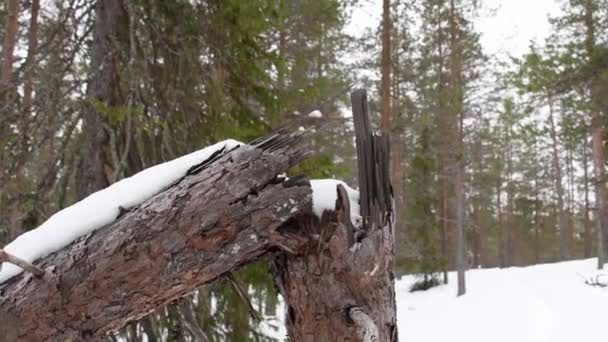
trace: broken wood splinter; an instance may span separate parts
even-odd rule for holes
[[[39,278],[45,274],[44,270],[22,259],[4,251],[4,250],[0,249],[0,262],[7,262],[15,265],[33,274]]]

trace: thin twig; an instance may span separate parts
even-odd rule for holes
[[[238,281],[231,272],[226,277],[239,296],[245,303],[248,307],[249,312],[252,317],[259,323],[262,319],[260,315],[254,307],[246,293]]]
[[[0,249],[0,262],[7,262],[15,265],[23,269],[32,273],[37,277],[41,277],[45,274],[44,270],[24,260],[4,251]]]

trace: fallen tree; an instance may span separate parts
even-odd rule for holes
[[[365,93],[358,90],[353,95],[357,131],[362,223],[356,226],[351,220],[350,203],[346,189],[339,185],[335,211],[326,211],[320,220],[313,212],[312,190],[309,182],[302,178],[287,179],[279,176],[307,155],[299,143],[306,132],[287,133],[282,131],[231,151],[216,154],[199,165],[193,166],[184,177],[137,207],[123,209],[114,223],[78,239],[68,246],[37,261],[35,266],[45,271],[39,279],[30,273],[22,273],[0,285],[0,336],[7,341],[69,341],[96,340],[161,306],[186,295],[195,289],[267,254],[273,254],[273,275],[288,305],[288,330],[291,341],[396,341],[394,285],[392,269],[393,243],[391,198],[388,174],[388,139],[373,136],[367,120]]]

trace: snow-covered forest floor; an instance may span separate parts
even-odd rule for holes
[[[573,261],[503,269],[475,269],[467,272],[467,294],[456,298],[456,272],[449,272],[449,284],[418,292],[410,293],[409,288],[417,279],[413,276],[404,276],[396,282],[397,305],[400,341],[442,342],[446,341],[465,342],[549,342],[608,341],[605,312],[608,305],[608,288],[587,285],[584,281],[598,279],[603,282],[608,281],[608,272],[596,271],[596,259]],[[285,332],[280,322],[274,321],[264,329],[271,337],[279,338]],[[281,307],[276,314],[282,315],[285,311]]]
[[[421,341],[514,342],[608,341],[605,312],[608,305],[608,288],[595,287],[585,284],[585,280],[594,279],[600,274],[599,281],[608,281],[608,272],[596,271],[596,259],[583,260],[503,269],[476,269],[467,272],[467,295],[456,297],[456,272],[449,273],[449,284],[421,292],[409,293],[409,288],[416,279],[412,276],[402,277],[396,284],[399,332],[401,341]]]

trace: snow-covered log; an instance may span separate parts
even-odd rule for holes
[[[186,176],[136,207],[122,209],[115,222],[79,238],[68,246],[38,260],[35,265],[46,271],[42,278],[36,278],[30,273],[22,273],[0,284],[0,335],[2,341],[68,341],[95,340],[159,307],[185,295],[202,285],[257,259],[269,251],[288,250],[296,253],[307,240],[305,235],[295,231],[281,231],[286,222],[294,220],[299,213],[312,213],[312,197],[310,183],[289,181],[276,177],[301,159],[303,151],[286,143],[286,136],[276,136],[257,142],[257,147],[245,145],[223,155],[215,155],[201,165],[191,168]],[[287,136],[288,141],[298,140],[293,136]]]

